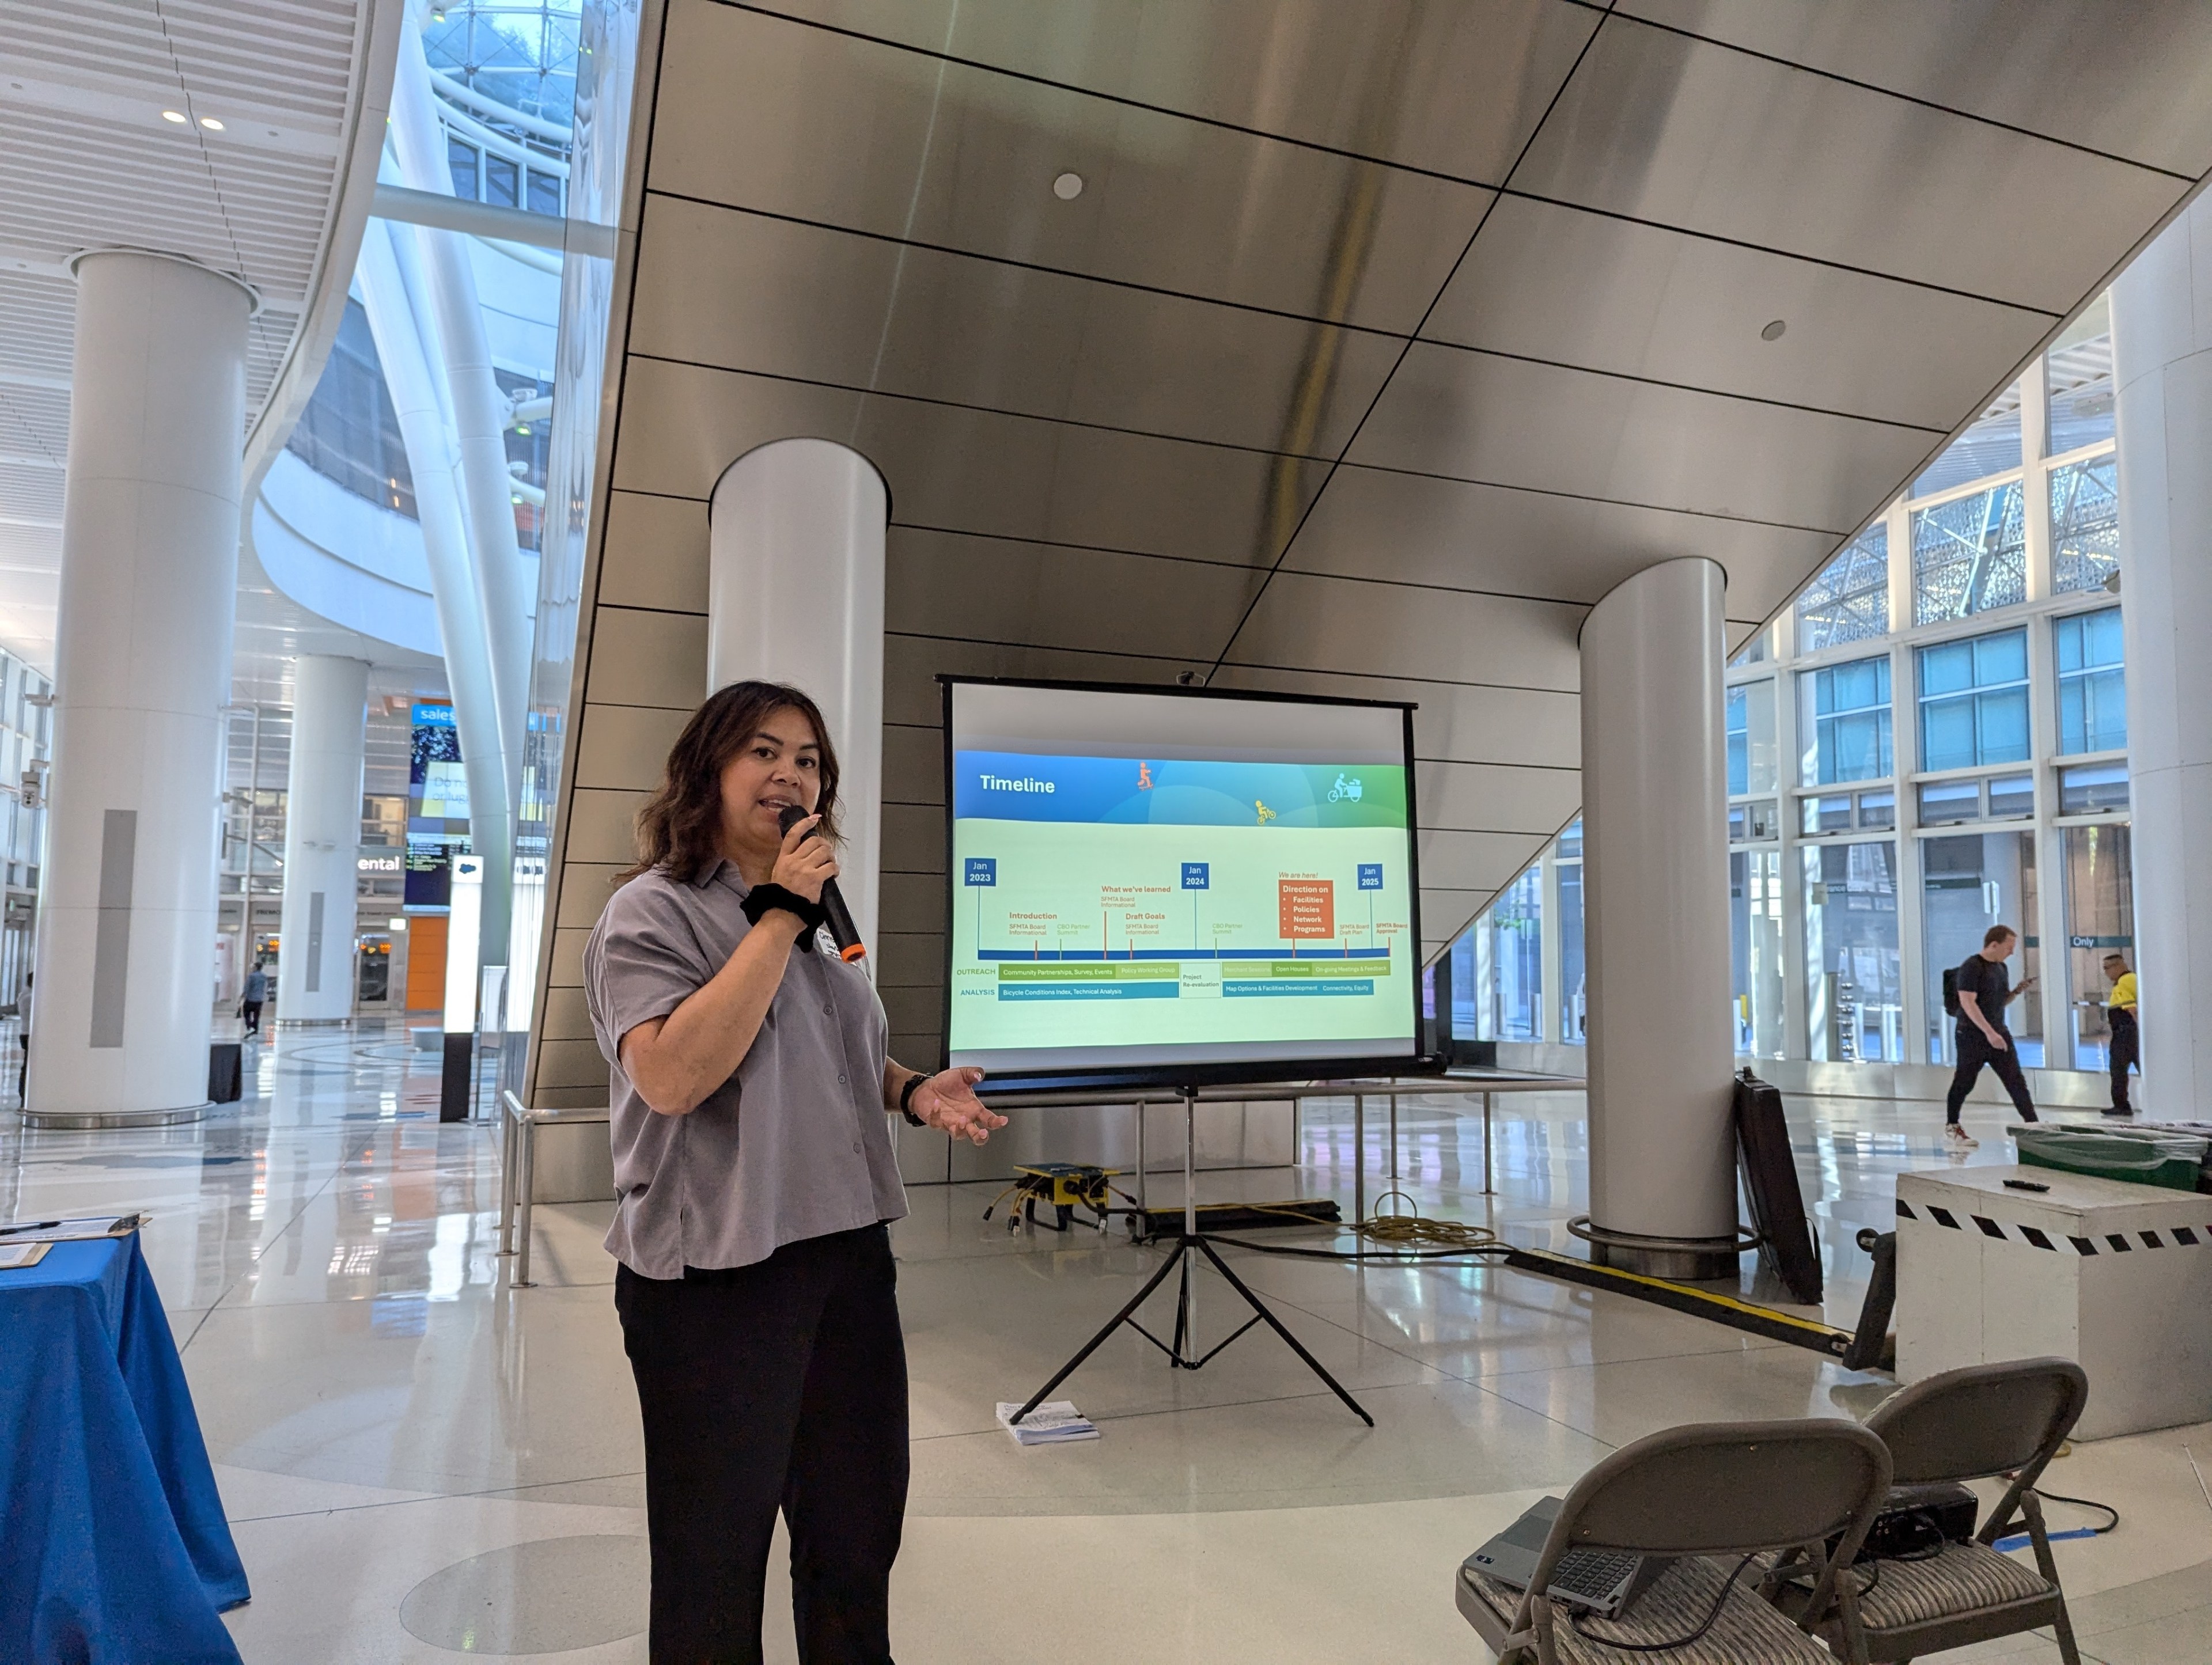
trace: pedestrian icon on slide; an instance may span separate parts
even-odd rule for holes
[[[1155,784],[1150,770],[1148,763],[1140,761],[1138,787],[1139,790],[1152,790]]]

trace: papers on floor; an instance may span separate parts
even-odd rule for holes
[[[49,1242],[44,1240],[24,1243],[9,1243],[0,1239],[0,1271],[25,1268],[34,1266],[43,1259],[51,1246]]]
[[[1018,1424],[1012,1419],[1022,1407],[1019,1402],[999,1402],[996,1418],[1020,1445],[1048,1444],[1098,1438],[1099,1431],[1092,1422],[1083,1417],[1070,1401],[1042,1402]]]

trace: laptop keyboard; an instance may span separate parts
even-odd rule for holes
[[[1604,1602],[1636,1569],[1642,1558],[1634,1553],[1578,1548],[1562,1556],[1553,1573],[1550,1593],[1567,1595],[1593,1604]]]

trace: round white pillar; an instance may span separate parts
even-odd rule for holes
[[[282,1024],[343,1022],[351,1017],[357,868],[363,781],[368,663],[356,658],[304,655],[296,661],[289,760],[276,1016]]]
[[[2212,205],[2201,197],[2142,252],[2113,287],[2112,308],[2118,403],[2120,542],[2135,896],[2135,963],[2139,977],[2143,1083],[2139,1102],[2160,1120],[2198,1120],[2212,1115]]]
[[[36,1019],[28,1073],[28,1121],[45,1126],[126,1125],[196,1117],[206,1108],[214,992],[222,710],[228,701],[240,511],[246,328],[252,297],[239,283],[178,258],[100,252],[80,262],[64,520],[52,805],[40,903]]]
[[[878,911],[884,670],[884,549],[889,495],[880,475],[864,456],[835,442],[804,437],[772,442],[743,455],[725,471],[714,490],[710,514],[708,692],[746,678],[790,684],[809,694],[823,711],[840,763],[844,845],[839,886],[862,938],[873,949]]]
[[[1591,1223],[1598,1260],[1664,1277],[1713,1277],[1733,1272],[1737,1211],[1731,1102],[1730,946],[1725,809],[1723,572],[1711,561],[1686,557],[1649,568],[1608,592],[1586,619],[1581,634],[1581,706]]]

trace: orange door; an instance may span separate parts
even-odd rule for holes
[[[441,1012],[444,1005],[448,921],[440,915],[415,915],[409,920],[409,946],[406,971],[405,1005],[409,1012]]]

